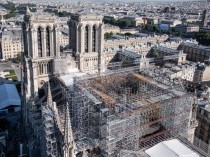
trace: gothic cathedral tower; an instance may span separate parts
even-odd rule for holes
[[[73,52],[73,53],[76,58],[78,65],[79,70],[83,72],[88,72],[90,73],[95,72],[99,72],[99,73],[104,71],[104,64],[105,56],[103,52],[104,38],[104,25],[102,21],[103,17],[98,15],[92,14],[82,13],[80,14],[76,14],[72,16],[68,23],[69,27],[69,45]]]
[[[39,96],[42,87],[46,81],[47,83],[52,76],[53,78],[54,67],[54,63],[53,59],[60,57],[59,29],[58,22],[57,23],[55,16],[43,15],[43,12],[40,16],[38,12],[32,14],[27,8],[26,14],[24,18],[23,28],[24,48],[24,57],[23,55],[24,65],[25,69],[23,71],[25,86],[24,84],[25,90],[25,95],[29,97],[31,96],[33,97],[38,94]],[[42,95],[44,92],[42,89]]]

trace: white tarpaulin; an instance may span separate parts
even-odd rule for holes
[[[173,140],[165,141],[161,142],[156,145],[145,151],[150,157],[200,157],[199,155],[182,143],[179,140],[175,139],[171,139]]]

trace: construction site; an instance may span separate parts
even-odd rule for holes
[[[84,149],[89,156],[99,155],[106,156],[118,156],[123,152],[124,156],[130,156],[125,151],[135,151],[144,150],[151,147],[160,142],[172,138],[181,137],[190,140],[193,135],[190,131],[192,129],[191,122],[193,99],[193,95],[186,92],[182,80],[178,79],[171,80],[166,78],[158,79],[152,78],[145,76],[139,72],[115,72],[111,74],[98,76],[91,76],[74,78],[74,82],[72,86],[65,86],[65,84],[61,84],[63,93],[64,101],[69,102],[69,108],[74,141],[77,154],[84,154]]]

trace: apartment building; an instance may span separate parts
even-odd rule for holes
[[[184,53],[188,54],[187,55],[187,59],[191,61],[197,62],[201,62],[202,64],[205,60],[209,60],[210,58],[210,47],[206,46],[199,45],[194,43],[187,43],[189,42],[180,44],[179,49],[182,49]]]
[[[210,111],[209,96],[209,92],[205,92],[207,93],[202,98],[198,100],[197,114],[198,126],[196,129],[195,133],[194,144],[199,147],[208,154],[209,157],[210,153]]]
[[[181,65],[179,65],[168,63],[163,67],[157,67],[153,69],[149,69],[144,71],[143,74],[147,76],[153,76],[158,78],[156,79],[162,79],[162,77],[166,77],[170,79],[171,80],[178,78],[189,81],[193,81],[193,79],[195,68],[191,63],[184,63]]]
[[[118,39],[106,40],[104,43],[104,48],[108,49],[110,48],[114,49],[115,48],[119,48],[121,46],[127,47],[132,46],[137,46],[146,45],[150,44],[149,45],[163,42],[168,39],[168,35],[164,35],[166,34],[162,35],[152,35],[145,37],[134,37],[127,39]]]
[[[210,60],[208,60],[203,63],[198,63],[196,66],[195,74],[194,77],[194,81],[197,82],[210,81]]]
[[[61,32],[60,35],[60,45],[63,46],[67,46],[69,43],[69,36]]]
[[[21,29],[17,28],[12,28],[10,29],[4,29],[1,35],[0,44],[0,49],[1,59],[3,60],[11,58],[16,58],[18,54],[20,54],[23,50],[21,35]]]
[[[172,56],[176,55],[179,57],[175,59],[171,59],[173,60],[178,64],[185,63],[186,59],[187,54],[186,56],[185,52],[184,54],[182,50],[178,50],[166,47],[160,46],[156,47],[154,47],[154,51],[150,52],[151,53],[147,55],[151,55],[157,57],[162,57],[166,55]]]

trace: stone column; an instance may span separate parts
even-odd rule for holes
[[[85,30],[84,25],[82,25],[80,31],[80,38],[81,36],[80,45],[80,53],[84,53],[85,50],[84,49],[85,37],[84,33],[85,34],[84,28]]]
[[[100,24],[99,29],[99,35],[100,33],[99,38],[99,52],[103,52],[104,40],[104,31],[103,24]]]
[[[31,86],[31,75],[30,70],[31,72],[30,68],[30,64],[29,61],[26,61],[26,70],[25,74],[26,72],[25,77],[27,78],[25,78],[27,81],[27,96],[31,96],[32,95]]]
[[[33,29],[30,31],[30,37],[28,41],[29,46],[29,48],[30,46],[29,51],[32,51],[28,53],[30,53],[32,58],[37,58],[38,56],[38,47],[37,43],[38,45],[37,35],[37,31]]]
[[[88,26],[88,52],[91,53],[92,51],[92,24],[89,28]]]
[[[69,46],[70,50],[72,47],[71,43],[71,39],[70,36],[72,36],[71,32],[72,26],[71,22],[69,21],[68,22],[69,32]]]
[[[60,57],[60,43],[59,32],[59,28],[56,24],[55,26],[55,30],[54,31],[55,35],[54,39],[55,51],[56,57]]]
[[[41,36],[42,48],[42,57],[46,57],[46,31],[44,28],[41,32]]]
[[[34,94],[37,93],[38,93],[38,82],[37,69],[37,63],[36,62],[32,62],[33,74],[33,82],[34,80],[33,85]]]
[[[77,39],[78,43],[77,45],[78,47],[78,52],[81,53],[81,25],[79,25],[78,28],[78,41]]]
[[[100,24],[99,29],[99,35],[100,33],[99,38],[99,44],[98,59],[98,72],[101,73],[105,71],[105,57],[106,57],[104,53],[103,52],[104,39],[104,35],[103,24]]]
[[[76,54],[78,54],[79,53],[78,46],[79,34],[78,29],[78,25],[76,25],[76,31],[75,29],[76,39]]]
[[[99,37],[100,33],[99,35],[99,28],[97,24],[96,26],[96,32],[95,39],[96,37],[95,42],[95,52],[98,52],[99,51],[98,42]]]
[[[51,28],[50,31],[50,36],[49,34],[50,40],[50,56],[54,56],[53,57],[55,56],[53,52],[54,52],[53,41],[54,41],[53,36],[53,32]]]

